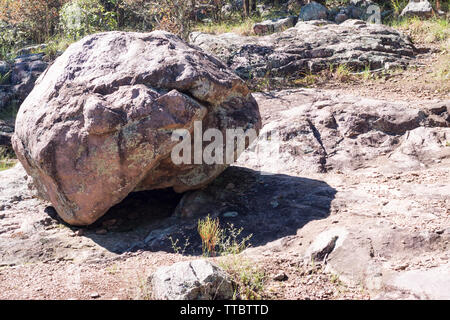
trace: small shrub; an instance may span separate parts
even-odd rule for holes
[[[209,215],[204,219],[200,219],[198,222],[198,232],[202,240],[202,251],[205,256],[213,256],[220,255],[239,254],[250,246],[249,242],[253,235],[251,234],[245,237],[242,237],[243,228],[236,228],[232,223],[228,223],[227,227],[223,228],[220,227],[220,222],[218,218],[212,220]],[[173,247],[177,248],[178,240],[174,241],[171,239]]]
[[[240,253],[249,247],[249,241],[253,235],[251,234],[246,237],[239,239],[242,232],[243,232],[243,228],[237,229],[233,224],[229,223],[227,228],[221,230],[221,234],[219,238],[220,239],[219,244],[219,251],[221,255],[236,254]]]
[[[74,42],[74,39],[63,37],[54,37],[48,42],[46,47],[42,50],[38,51],[44,53],[47,58],[51,60],[55,59],[55,58],[61,54],[67,49],[70,44]]]
[[[3,171],[8,169],[14,166],[17,162],[18,161],[12,158],[11,150],[7,149],[6,147],[0,146],[0,171]]]
[[[150,11],[156,20],[157,28],[171,32],[178,35],[183,38],[187,39],[192,27],[193,18],[192,17],[194,11],[195,1],[193,0],[160,0],[156,2],[151,2],[152,5]]]
[[[64,5],[60,13],[60,21],[64,34],[74,39],[77,39],[83,36],[96,32],[113,30],[117,28],[116,14],[114,12],[106,11],[105,9],[98,0],[75,0]]]
[[[185,238],[185,241],[183,246],[182,248],[179,244],[179,239],[174,240],[170,235],[169,239],[171,242],[172,248],[174,252],[174,253],[184,255],[189,245],[190,245],[189,238]]]
[[[61,8],[68,0],[30,0],[22,1],[0,0],[0,21],[6,22],[11,26],[20,31],[21,35],[21,40],[25,40],[37,43],[41,43],[58,30],[59,15],[59,11]]]
[[[218,263],[221,267],[228,272],[237,285],[237,289],[235,295],[235,299],[252,300],[258,300],[264,298],[266,277],[265,272],[251,261],[236,255],[232,255]]]
[[[200,219],[198,222],[198,232],[202,240],[202,250],[204,256],[216,256],[216,247],[219,243],[222,232],[218,218],[212,220],[209,215],[204,219]]]
[[[346,82],[350,80],[351,76],[351,71],[346,65],[342,64],[343,65],[339,65],[334,71],[334,78],[339,81],[344,82]]]

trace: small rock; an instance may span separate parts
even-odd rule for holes
[[[406,7],[405,7],[400,15],[400,17],[410,17],[414,16],[427,18],[432,16],[433,9],[431,5],[427,0],[422,0],[418,1],[414,0],[410,0],[410,1]]]
[[[107,234],[108,231],[105,229],[98,229],[96,232],[97,235],[103,235]]]
[[[80,230],[76,230],[74,233],[75,236],[83,236],[85,232],[85,230],[83,229],[78,229]]]
[[[398,265],[393,269],[397,271],[405,270],[409,265],[408,263],[405,263],[403,264]]]
[[[260,35],[265,35],[277,32],[280,32],[288,28],[293,27],[296,22],[296,17],[287,17],[285,18],[281,18],[272,20],[268,20],[255,24],[253,27],[255,34]]]
[[[273,280],[278,281],[284,281],[288,279],[288,276],[283,272],[281,272],[277,274],[273,277]]]
[[[225,212],[223,215],[223,217],[228,218],[233,218],[238,216],[238,212],[234,211],[229,211],[231,212]]]
[[[278,201],[274,200],[275,201],[271,201],[270,203],[272,207],[273,208],[277,208],[279,205]]]
[[[319,234],[314,241],[309,247],[306,252],[305,258],[312,261],[317,262],[321,262],[332,252],[340,245],[347,235],[348,232],[342,228],[336,227],[336,228],[325,231]],[[337,242],[339,238],[339,243]]]
[[[200,260],[188,261],[176,263],[171,266],[158,268],[148,279],[152,289],[153,298],[159,300],[210,300],[217,299],[224,300],[231,299],[234,293],[233,284],[228,275],[220,268],[216,265],[206,260]]]
[[[94,292],[90,294],[90,297],[96,299],[94,298],[99,298],[100,296],[100,294],[96,292]]]
[[[108,228],[106,227],[110,227],[116,224],[117,223],[117,219],[109,219],[111,220],[107,220],[102,223],[102,226]]]
[[[336,23],[341,23],[348,19],[347,15],[342,13],[340,13],[336,15],[335,20]]]
[[[227,190],[231,190],[235,188],[235,185],[234,184],[230,182],[230,183],[227,184],[226,188]]]

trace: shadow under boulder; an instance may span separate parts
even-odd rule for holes
[[[181,246],[188,243],[182,254],[202,255],[201,239],[197,231],[197,220],[209,214],[213,218],[218,217],[222,228],[227,228],[232,224],[234,228],[243,230],[239,237],[243,238],[252,235],[249,242],[250,246],[260,246],[272,241],[296,234],[298,229],[313,220],[326,218],[330,213],[331,203],[337,191],[322,181],[280,174],[271,175],[241,167],[231,166],[213,182],[204,189],[185,193],[179,202],[179,195],[166,190],[132,193],[121,203],[112,208],[100,221],[86,229],[85,235],[101,246],[112,252],[119,253],[138,250],[174,252],[174,242]],[[108,226],[110,220],[114,222],[113,226]],[[102,229],[107,230],[107,233],[97,231]]]

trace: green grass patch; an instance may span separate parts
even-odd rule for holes
[[[0,146],[0,171],[3,171],[8,169],[14,166],[17,162],[17,160],[13,158],[12,157],[11,151],[6,148],[7,147]]]
[[[232,19],[219,22],[204,23],[200,23],[194,26],[193,30],[205,33],[213,34],[234,33],[246,36],[251,35],[255,35],[253,29],[253,24],[263,21],[263,18],[255,16],[243,19],[241,18],[232,18]]]
[[[76,39],[71,39],[73,38],[58,36],[60,37],[55,37],[48,41],[47,46],[43,49],[39,50],[33,53],[44,53],[44,54],[48,59],[52,60],[54,59],[64,52],[70,45],[76,41]]]
[[[16,100],[12,100],[8,105],[4,107],[2,111],[0,113],[0,118],[1,120],[14,121],[16,117],[20,106]]]
[[[411,17],[409,18],[395,19],[390,21],[389,25],[393,27],[409,34],[414,42],[419,43],[437,43],[442,45],[444,49],[450,50],[449,42],[450,36],[450,24],[449,20],[442,18],[434,18],[427,20],[422,20],[417,17]]]

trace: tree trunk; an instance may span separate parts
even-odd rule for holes
[[[250,5],[249,1],[251,0],[243,0],[243,12],[245,17],[248,17],[250,12]]]

